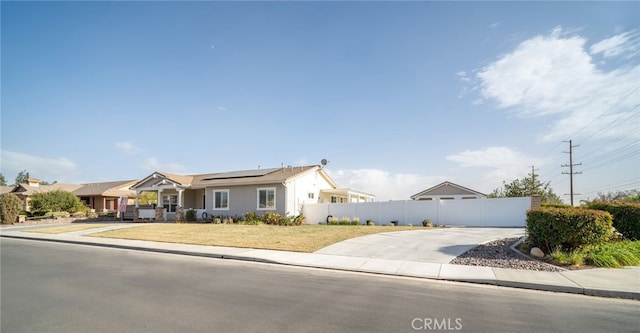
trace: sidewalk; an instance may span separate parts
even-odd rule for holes
[[[115,229],[139,226],[145,224],[124,224],[61,234],[45,234],[25,232],[23,228],[7,227],[0,229],[0,236],[11,238],[26,239],[118,248],[225,259],[242,260],[297,266],[401,276],[487,284],[510,287],[579,294],[640,300],[640,267],[629,267],[622,269],[611,269],[599,268],[557,272],[546,272],[423,262],[404,260],[344,256],[316,253],[302,253],[281,251],[182,244],[90,237],[82,235]]]

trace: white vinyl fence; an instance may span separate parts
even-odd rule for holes
[[[435,224],[457,226],[515,227],[525,227],[526,213],[531,206],[531,197],[522,197],[519,198],[469,199],[464,200],[400,201],[356,203],[337,203],[305,204],[302,210],[306,224],[316,224],[326,222],[329,215],[339,219],[359,217],[361,223],[365,224],[367,220],[374,220],[376,225],[390,224],[391,221],[398,221],[398,225],[422,225],[422,220],[429,219]]]

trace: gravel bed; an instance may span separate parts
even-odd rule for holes
[[[451,261],[450,264],[493,267],[515,269],[555,272],[565,270],[559,267],[520,255],[509,247],[520,239],[518,238],[507,238],[480,245],[462,254]]]

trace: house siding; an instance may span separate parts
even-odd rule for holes
[[[301,214],[302,206],[305,204],[318,203],[321,190],[331,189],[332,187],[327,181],[326,179],[316,172],[311,172],[303,175],[292,180],[287,183],[287,191],[286,195],[287,199],[285,208],[288,215],[293,216]],[[309,198],[309,193],[313,193],[313,198]]]
[[[206,211],[212,216],[243,216],[248,212],[254,212],[259,215],[263,214],[270,211],[283,215],[286,213],[286,207],[285,187],[281,184],[262,184],[260,185],[236,186],[210,187],[206,189]],[[258,188],[276,188],[276,210],[258,210],[257,205],[257,192]],[[229,210],[213,210],[214,190],[229,190]]]

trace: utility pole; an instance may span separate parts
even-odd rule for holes
[[[563,153],[568,153],[569,155],[569,164],[561,165],[561,167],[569,167],[569,172],[562,172],[562,174],[569,174],[570,176],[570,202],[572,207],[574,204],[574,200],[573,179],[573,175],[576,174],[582,174],[582,172],[574,172],[573,169],[574,166],[579,166],[583,163],[573,164],[572,154],[573,154],[572,148],[573,149],[574,147],[578,147],[578,145],[572,145],[572,140],[568,140],[570,141],[562,141],[564,142],[568,142],[569,144],[569,151]]]

